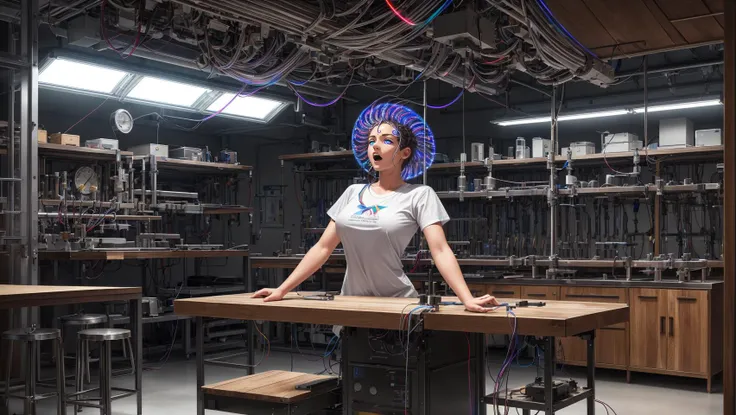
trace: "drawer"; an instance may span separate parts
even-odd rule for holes
[[[522,299],[535,300],[560,300],[560,287],[556,286],[520,286],[520,295]]]
[[[474,296],[480,296],[488,294],[498,298],[517,299],[521,297],[521,287],[517,285],[493,284],[468,284],[469,289]]]

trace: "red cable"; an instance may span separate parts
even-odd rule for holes
[[[390,0],[384,0],[387,2],[386,3],[395,15],[407,24],[411,26],[415,26],[417,24],[410,20],[400,14],[400,13],[393,5]]]
[[[496,64],[500,62],[508,57],[508,55],[505,55],[492,61],[484,62],[482,63],[487,64]]]
[[[125,55],[124,52],[129,46],[124,49],[123,48],[123,52],[118,51],[112,44],[107,36],[104,23],[104,15],[105,6],[108,0],[103,0],[100,6],[100,26],[101,34],[104,39],[109,47],[119,55],[122,59],[126,59],[132,55],[138,47],[139,45],[142,23],[142,18],[140,18],[138,22],[136,38],[135,38],[132,49],[128,55]]]

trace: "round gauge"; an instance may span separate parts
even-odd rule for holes
[[[85,166],[80,168],[76,170],[74,178],[74,184],[76,189],[83,195],[87,195],[95,191],[99,186],[99,181],[97,173],[95,172],[93,168]]]
[[[128,134],[132,130],[133,126],[133,117],[127,110],[119,109],[111,114],[111,122],[113,129],[120,132],[124,134]]]

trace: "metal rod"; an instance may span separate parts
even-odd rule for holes
[[[557,205],[555,191],[556,193],[556,176],[555,157],[557,145],[557,108],[556,97],[557,87],[553,85],[551,97],[551,111],[550,152],[548,158],[550,173],[549,184],[550,188],[549,190],[550,222],[549,226],[550,256],[552,258],[556,256],[557,240]]]
[[[643,59],[643,63],[644,75],[643,79],[644,95],[644,147],[647,148],[649,144],[648,129],[648,74],[648,58],[646,55]]]
[[[423,145],[423,153],[422,151],[424,167],[423,176],[423,184],[426,185],[427,183],[427,176],[426,153],[426,149],[427,115],[427,83],[426,78],[423,82],[423,132],[424,136]]]
[[[10,70],[7,77],[8,83],[7,87],[8,91],[7,103],[8,107],[8,168],[8,176],[15,177],[16,174],[15,169],[16,153],[15,140],[15,75],[14,71]],[[11,23],[7,23],[8,29],[8,51],[12,54],[16,54],[16,42],[14,28],[15,26]],[[15,185],[12,181],[8,186],[9,208],[11,211],[15,211]],[[15,228],[15,218],[7,218],[6,227],[6,231],[8,235],[17,236]],[[14,261],[9,261],[10,275],[14,275],[12,269]]]
[[[681,70],[696,69],[711,66],[723,65],[725,61],[721,60],[715,60],[685,64],[674,65],[650,69],[646,72],[642,71],[624,72],[615,76],[615,79],[620,79],[635,76],[650,75],[668,72],[683,71]]]
[[[673,23],[683,22],[693,20],[701,19],[711,17],[723,16],[724,12],[713,12],[715,13],[711,13],[705,14],[692,16],[681,18],[675,19],[671,19],[670,22]]]
[[[150,155],[150,164],[151,186],[151,204],[155,206],[157,203],[157,197],[158,191],[157,193],[158,188],[157,183],[157,159],[155,155]]]
[[[196,415],[205,415],[204,404],[204,392],[202,389],[205,380],[204,371],[204,326],[202,317],[195,317],[196,357],[196,386],[197,408]]]
[[[587,398],[587,415],[595,415],[595,331],[592,331],[585,336],[587,349],[587,388],[592,392]]]

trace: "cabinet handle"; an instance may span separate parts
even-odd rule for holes
[[[670,317],[670,329],[669,327],[670,332],[671,333],[669,333],[671,337],[674,337],[674,318],[672,317]]]
[[[603,330],[614,331],[623,331],[627,330],[625,328],[617,327],[604,327],[597,330],[605,331]]]
[[[528,293],[527,296],[532,297],[546,297],[547,295],[543,293]]]
[[[677,297],[678,302],[679,301],[688,302],[697,302],[697,298],[687,297]]]
[[[639,295],[638,298],[642,300],[656,300],[657,298],[657,296],[649,296]]]
[[[491,291],[491,294],[498,295],[514,295],[514,291],[500,291],[493,290],[495,291]]]
[[[665,335],[666,334],[665,330],[665,326],[666,322],[665,323],[666,317],[662,316],[660,318],[660,333],[661,335]]]
[[[619,299],[618,295],[593,294],[567,294],[566,297],[573,298],[588,298],[607,299]]]

